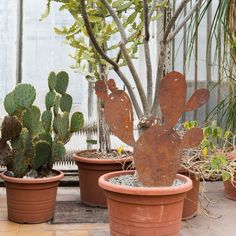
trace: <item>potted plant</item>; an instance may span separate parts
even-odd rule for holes
[[[235,145],[236,136],[230,131],[223,132],[221,127],[217,126],[215,120],[209,125],[203,129],[204,137],[201,143],[198,148],[193,149],[185,150],[185,154],[182,160],[182,166],[187,172],[193,176],[197,177],[198,181],[200,179],[213,181],[218,180],[223,180],[224,184],[224,188],[225,196],[230,199],[234,200],[236,199],[235,176],[235,162],[236,158]],[[184,125],[186,129],[188,127],[193,128],[190,123],[186,122]],[[188,205],[191,205],[190,201]],[[194,207],[192,204],[192,210]]]
[[[75,57],[76,63],[75,68],[84,74],[89,81],[95,81],[99,79],[107,81],[109,70],[113,70],[118,76],[124,84],[129,94],[139,122],[139,132],[149,128],[153,121],[160,118],[160,112],[158,108],[157,92],[159,83],[166,71],[165,65],[167,58],[168,45],[200,6],[203,0],[197,1],[183,20],[179,23],[178,27],[174,28],[176,22],[188,1],[183,0],[173,15],[166,24],[161,25],[159,43],[160,43],[155,84],[153,82],[153,63],[151,62],[152,56],[149,44],[151,39],[149,28],[151,23],[156,21],[165,22],[168,14],[169,2],[153,0],[154,1],[131,1],[127,0],[101,1],[89,1],[81,0],[77,2],[71,1],[66,1],[48,0],[47,10],[43,17],[49,14],[51,5],[53,1],[60,2],[60,9],[69,11],[75,21],[71,27],[55,28],[56,32],[66,36],[66,40],[72,47],[76,49]],[[145,58],[144,69],[146,72],[146,94],[141,79],[137,72],[132,59],[137,58],[137,52],[141,44],[143,45]],[[99,112],[99,137],[100,151],[109,150],[102,144],[109,143],[106,138],[107,128],[104,124],[103,103],[99,100],[100,107]],[[122,70],[122,66],[127,66],[131,75],[132,82]],[[138,96],[136,96],[134,89],[134,83],[137,90]],[[89,66],[85,63],[89,62]]]
[[[184,76],[177,72],[169,72],[160,82],[158,92],[158,97],[163,118],[160,124],[154,121],[148,129],[142,133],[136,142],[133,135],[133,119],[132,104],[128,96],[125,91],[117,89],[114,80],[109,80],[107,84],[103,81],[97,81],[95,87],[97,95],[104,100],[104,112],[106,121],[114,134],[124,142],[134,147],[133,155],[136,171],[129,171],[109,173],[104,175],[99,178],[99,184],[105,191],[107,198],[108,204],[111,235],[145,235],[143,234],[155,235],[158,230],[158,235],[179,235],[180,225],[182,217],[183,202],[186,192],[192,188],[192,182],[188,177],[181,175],[177,175],[180,165],[183,149],[196,146],[202,141],[203,135],[202,129],[198,128],[189,129],[181,138],[174,128],[183,111],[191,111],[201,106],[208,100],[209,94],[206,89],[200,89],[195,92],[186,104],[186,82]],[[105,93],[107,85],[111,93],[109,94]],[[114,115],[115,110],[119,110],[119,116]],[[177,184],[180,180],[181,184]]]
[[[212,172],[212,177],[205,174],[207,172],[203,170],[204,163],[208,165],[211,159],[211,156],[215,154],[218,150],[217,146],[217,142],[220,137],[222,142],[222,129],[216,125],[215,121],[203,128],[203,139],[201,143],[196,147],[184,150],[184,154],[183,154],[181,162],[181,169],[177,172],[190,177],[193,183],[193,188],[187,193],[184,202],[183,213],[182,217],[184,221],[192,218],[197,214],[198,207],[199,193],[200,180],[203,179],[208,179],[208,180],[212,178],[214,174]],[[198,122],[195,120],[187,121],[182,124],[183,129],[180,133],[185,133],[186,131],[198,126]]]
[[[0,144],[0,164],[7,166],[7,171],[1,174],[5,184],[7,195],[8,217],[9,220],[20,223],[38,223],[50,220],[53,216],[57,191],[57,187],[61,178],[63,178],[63,172],[52,169],[55,161],[59,160],[64,156],[66,151],[64,145],[69,141],[72,134],[82,128],[83,124],[83,115],[79,112],[74,112],[70,119],[69,115],[72,105],[72,97],[66,93],[69,78],[66,72],[62,71],[57,74],[51,72],[48,79],[48,85],[50,90],[47,94],[45,99],[46,109],[42,114],[37,106],[33,105],[36,95],[36,90],[31,84],[18,84],[13,91],[6,96],[4,102],[5,109],[8,114],[4,119],[2,125]]]

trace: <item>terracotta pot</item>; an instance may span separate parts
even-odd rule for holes
[[[184,200],[184,203],[182,216],[182,220],[188,220],[192,218],[197,215],[198,207],[199,194],[200,180],[198,179],[196,179],[195,175],[189,173],[183,170],[182,170],[177,173],[184,175],[188,177],[192,180],[193,186],[193,188],[189,191],[187,193]]]
[[[14,222],[21,223],[38,223],[45,222],[49,220],[53,217],[55,204],[56,200],[57,189],[59,182],[59,180],[63,178],[64,174],[60,171],[53,170],[59,175],[53,177],[33,179],[26,179],[10,177],[2,173],[1,176],[4,181],[6,188],[7,199],[8,215],[8,219]]]
[[[225,197],[229,198],[227,199],[235,200],[236,202],[236,187],[233,186],[230,180],[229,181],[225,181],[224,184],[224,193]],[[234,181],[236,181],[236,173],[234,173]]]
[[[227,196],[227,198],[232,200],[236,200],[236,187],[233,186],[230,180],[228,181],[224,181],[224,194],[226,198]],[[232,160],[236,159],[236,153],[233,149],[233,151],[230,151],[226,153],[226,157],[228,160]],[[236,173],[234,173],[234,181],[236,181]]]
[[[81,157],[81,153],[90,151],[92,152],[96,150],[85,150],[87,151],[78,152],[73,155],[73,159],[77,162],[79,176],[80,186],[80,192],[81,202],[88,205],[93,206],[107,207],[107,203],[106,198],[103,191],[98,185],[98,180],[101,175],[111,172],[117,171],[128,168],[132,161],[132,157],[116,159],[117,160],[111,159],[97,159]]]
[[[175,187],[149,187],[145,188],[141,187],[129,187],[112,184],[107,181],[109,179],[120,175],[133,174],[135,171],[124,171],[122,172],[115,172],[104,175],[99,178],[99,184],[105,191],[108,203],[108,208],[110,227],[110,232],[112,236],[133,235],[138,236],[142,236],[146,235],[151,236],[179,236],[182,216],[183,203],[186,192],[192,188],[192,181],[188,177],[178,174],[177,177],[185,183]]]

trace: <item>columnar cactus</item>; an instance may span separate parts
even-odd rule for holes
[[[131,102],[125,91],[117,89],[114,80],[108,80],[107,84],[103,81],[97,81],[95,87],[97,95],[104,100],[104,108],[105,118],[112,132],[123,141],[134,148],[134,160],[136,169],[139,177],[139,181],[145,186],[170,186],[173,182],[180,166],[180,162],[183,149],[197,146],[203,139],[202,129],[198,128],[194,128],[190,130],[181,138],[174,129],[174,127],[178,121],[183,111],[187,112],[196,109],[206,103],[209,97],[209,91],[205,89],[200,89],[195,92],[186,104],[186,82],[184,77],[181,73],[175,72],[170,72],[161,80],[159,87],[159,99],[162,115],[162,124],[160,125],[156,120],[151,117],[150,127],[142,133],[136,142],[133,135],[133,115]],[[107,95],[107,87],[112,92]],[[115,115],[118,110],[119,114]]]
[[[80,112],[76,112],[70,117],[70,113],[72,105],[72,97],[66,93],[69,80],[68,74],[63,71],[56,74],[52,71],[48,78],[48,86],[50,91],[46,95],[45,100],[46,110],[41,113],[38,107],[33,105],[36,97],[36,90],[31,84],[20,84],[16,86],[14,90],[5,97],[4,105],[6,110],[9,115],[5,117],[2,126],[2,135],[0,141],[0,164],[7,166],[8,171],[12,171],[15,177],[22,177],[32,170],[36,170],[39,176],[45,176],[51,169],[54,162],[62,158],[65,154],[65,149],[64,144],[68,142],[73,133],[78,131],[82,128],[84,123],[83,114]]]

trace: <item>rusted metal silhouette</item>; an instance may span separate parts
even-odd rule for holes
[[[186,99],[187,87],[185,78],[181,73],[173,71],[167,74],[160,83],[159,88],[158,97],[160,104],[162,115],[162,125],[153,122],[151,127],[142,133],[137,141],[134,140],[133,131],[133,114],[131,101],[125,91],[117,89],[114,80],[110,79],[107,84],[101,80],[96,82],[95,89],[98,96],[104,100],[104,107],[105,119],[113,133],[124,142],[134,148],[134,154],[133,152],[135,166],[139,177],[139,181],[145,186],[171,186],[179,169],[183,149],[197,146],[202,140],[203,136],[202,129],[198,128],[194,128],[187,131],[183,137],[180,137],[174,129],[174,127],[178,121],[183,111],[188,112],[197,109],[208,101],[210,92],[206,89],[199,89],[192,95],[186,105]],[[111,92],[109,95],[107,92],[107,87]]]

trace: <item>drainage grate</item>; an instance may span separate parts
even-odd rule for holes
[[[106,208],[94,207],[90,207],[85,205],[80,202],[60,201],[56,203],[56,204],[54,217],[52,221],[53,224],[70,223],[108,223],[108,213]]]

